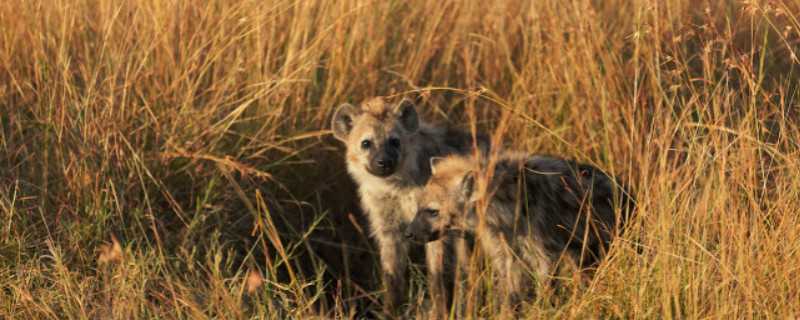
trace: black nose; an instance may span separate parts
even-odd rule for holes
[[[389,158],[381,158],[376,161],[376,164],[380,167],[392,167],[393,165],[393,160]]]
[[[410,230],[412,229],[406,229],[404,233],[407,238],[412,239],[414,238],[414,235],[412,231]]]

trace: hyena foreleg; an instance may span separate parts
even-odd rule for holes
[[[436,241],[430,242],[425,245],[426,255],[426,260],[429,276],[429,283],[431,295],[433,302],[433,307],[437,314],[441,318],[446,317],[448,301],[448,293],[446,289],[448,285],[444,275],[445,263],[446,239],[441,239]]]
[[[461,272],[465,271],[469,264],[470,254],[470,250],[465,239],[458,237],[450,236],[439,240],[427,243],[425,246],[426,254],[426,260],[429,276],[429,284],[434,311],[439,318],[447,318],[448,311],[453,306],[457,282]]]
[[[393,309],[398,307],[406,292],[407,288],[406,272],[409,249],[409,244],[405,241],[400,232],[386,232],[378,235],[379,248],[383,282],[386,291],[385,295],[389,308]]]

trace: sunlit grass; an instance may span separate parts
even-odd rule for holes
[[[518,314],[559,318],[797,318],[800,314],[800,93],[799,89],[800,5],[797,1],[732,1],[701,3],[694,1],[344,1],[13,0],[0,2],[0,214],[0,318],[308,318],[359,317],[381,313],[377,257],[343,162],[343,146],[328,135],[329,118],[336,105],[378,95],[402,95],[415,99],[424,117],[490,135],[505,148],[556,155],[591,163],[631,184],[639,206],[629,234],[617,240],[593,278],[567,280],[550,295],[527,301]],[[478,255],[462,286],[458,314],[469,317],[510,317],[491,295],[492,275]],[[408,316],[424,316],[424,271],[413,270]]]

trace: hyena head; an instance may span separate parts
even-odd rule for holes
[[[467,229],[466,216],[471,210],[475,197],[473,193],[474,180],[472,171],[473,167],[467,156],[450,156],[445,158],[431,158],[432,175],[425,187],[418,202],[418,211],[414,219],[405,232],[406,237],[414,241],[420,242],[437,240],[450,230],[463,230]]]
[[[418,112],[413,102],[405,98],[397,103],[392,103],[381,97],[365,100],[358,108],[346,103],[337,108],[332,120],[332,128],[334,136],[346,144],[348,165],[355,170],[364,170],[372,175],[383,178],[391,176],[398,168],[402,168],[404,163],[409,136],[417,131],[419,124]]]

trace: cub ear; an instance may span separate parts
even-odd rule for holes
[[[462,179],[461,184],[461,194],[463,198],[468,201],[472,200],[473,196],[474,188],[474,183],[473,170],[468,170]]]
[[[430,159],[430,165],[432,174],[436,175],[436,166],[444,160],[444,158],[440,157],[433,157],[431,158]]]
[[[415,105],[411,100],[405,98],[399,102],[394,112],[396,117],[397,117],[406,131],[410,133],[414,132],[418,129],[419,123],[419,117],[417,109]]]
[[[332,129],[334,137],[340,140],[345,141],[353,128],[355,117],[362,112],[348,103],[344,103],[338,107],[333,116],[332,121]]]

